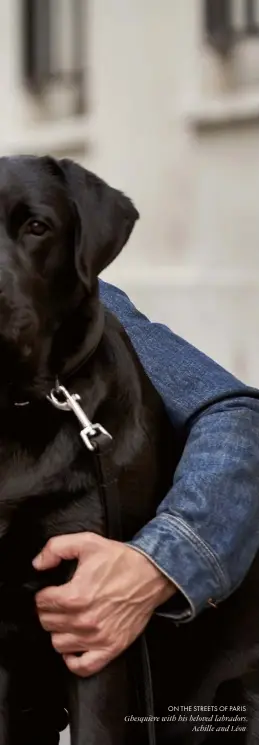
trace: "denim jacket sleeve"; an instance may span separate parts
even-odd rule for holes
[[[191,620],[210,603],[217,604],[231,594],[244,579],[259,546],[259,392],[245,385],[224,369],[161,324],[151,322],[137,310],[125,294],[117,288],[100,280],[100,296],[103,303],[119,318],[130,338],[146,372],[163,399],[170,419],[179,432],[187,434],[186,444],[170,491],[160,505],[156,515],[128,544],[145,554],[180,590],[168,603],[158,610],[162,615],[169,615],[177,622]]]

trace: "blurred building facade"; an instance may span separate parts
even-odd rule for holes
[[[141,218],[128,245],[104,276],[124,289],[142,311],[152,319],[164,322],[249,383],[257,385],[259,381],[259,356],[257,350],[259,315],[259,77],[259,1],[234,0],[231,30],[227,13],[231,3],[215,0],[209,4],[200,0],[63,0],[0,0],[0,87],[1,93],[0,154],[30,152],[75,158],[130,196],[140,211]],[[216,4],[221,13],[213,19]],[[208,24],[212,22],[212,35],[208,36]]]

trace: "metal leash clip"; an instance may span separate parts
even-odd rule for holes
[[[66,388],[57,382],[56,387],[52,389],[52,390],[47,398],[54,407],[62,411],[72,411],[75,415],[79,422],[83,425],[83,429],[80,431],[80,435],[84,443],[88,450],[94,451],[95,447],[94,443],[90,441],[98,432],[112,439],[112,436],[98,423],[92,423],[88,418],[78,402],[82,399],[79,394],[70,394]],[[63,396],[63,401],[59,400],[58,396]]]

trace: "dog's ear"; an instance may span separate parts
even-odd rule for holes
[[[97,277],[115,258],[120,252],[127,241],[139,216],[138,212],[129,198],[119,191],[111,187],[94,174],[68,159],[64,159],[57,161],[63,173],[70,197],[74,204],[77,222],[76,231],[75,261],[78,275],[89,291]]]

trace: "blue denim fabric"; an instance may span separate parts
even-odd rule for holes
[[[242,581],[251,564],[259,545],[259,391],[248,387],[163,325],[151,322],[139,312],[121,290],[100,280],[100,296],[103,304],[115,314],[124,326],[147,373],[163,399],[169,416],[179,433],[188,433],[187,442],[170,491],[160,505],[156,515],[133,539],[129,545],[142,552],[174,582],[180,591],[159,611],[172,617],[176,622],[189,621],[205,608],[210,600],[217,604],[228,596]]]

